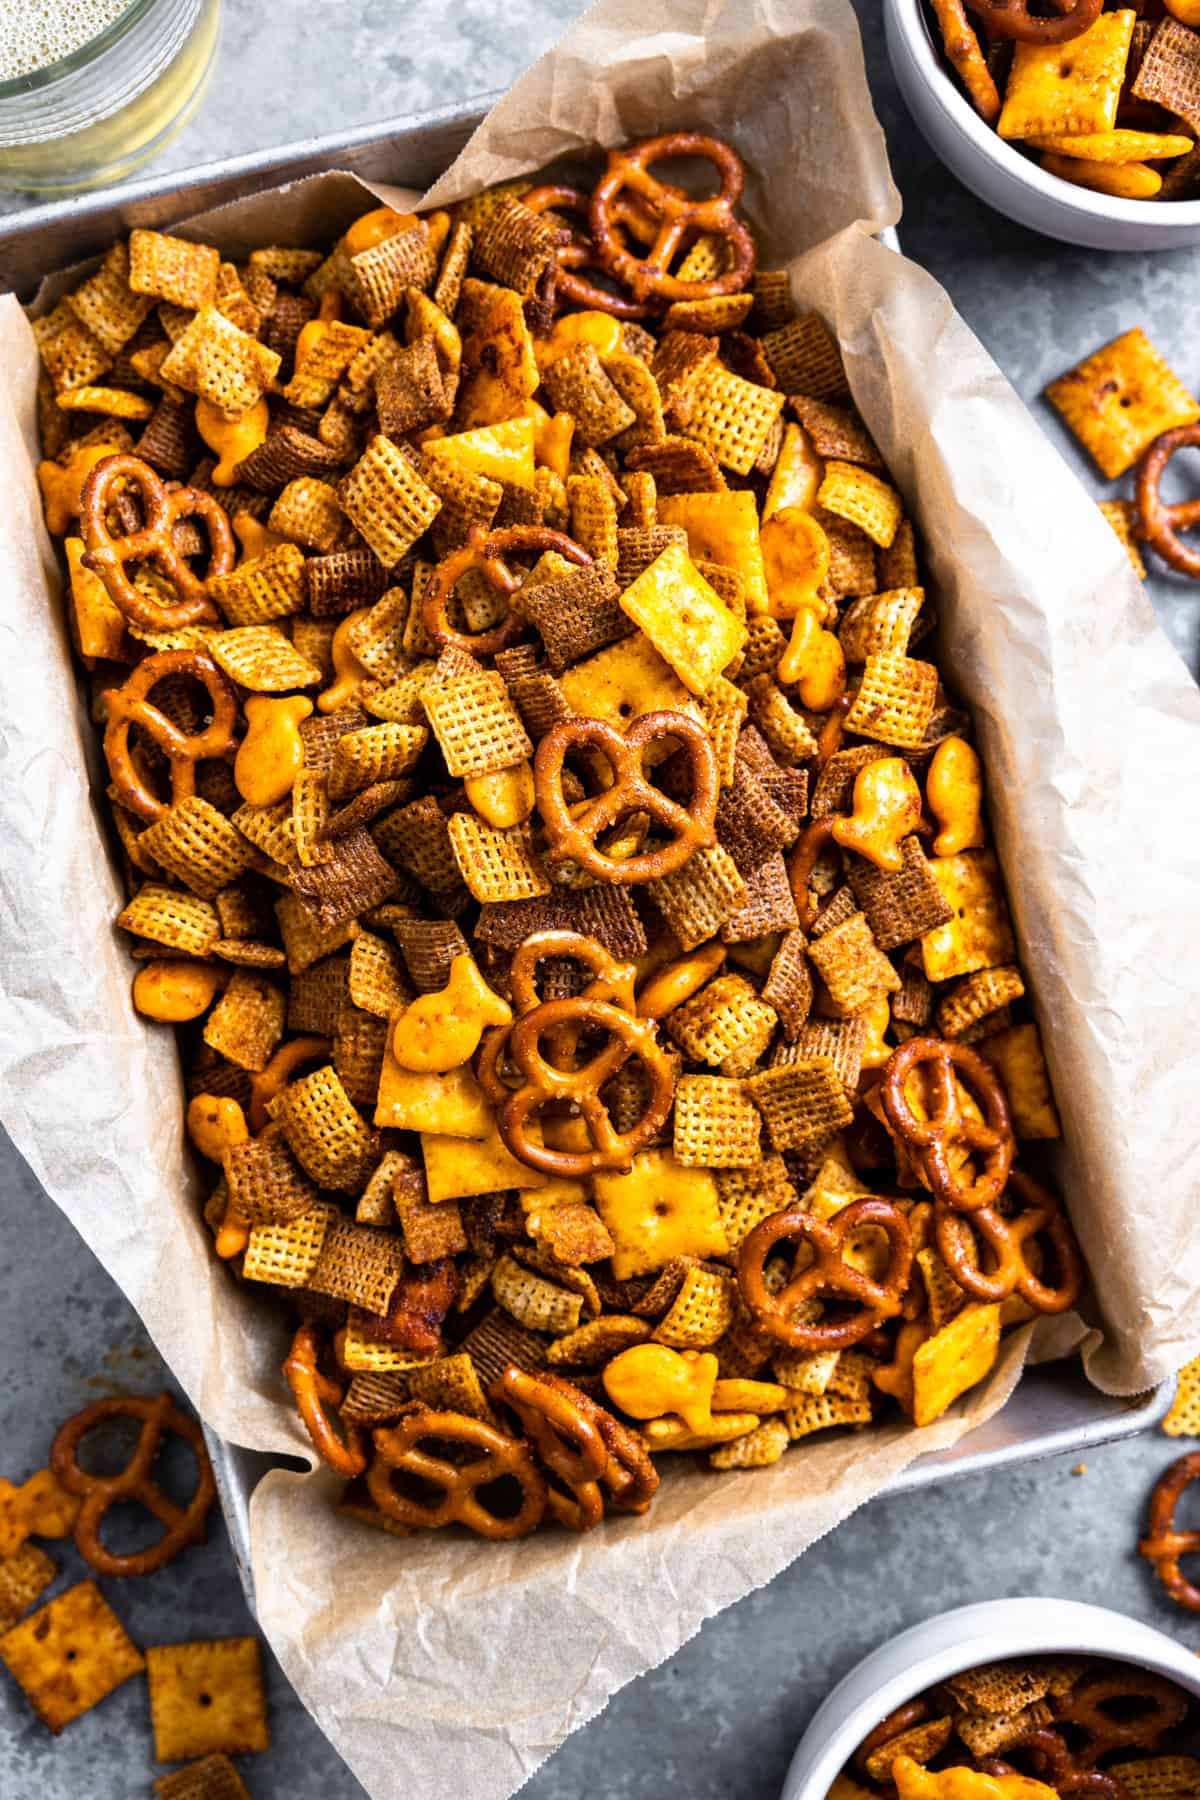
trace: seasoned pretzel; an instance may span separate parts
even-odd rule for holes
[[[880,1092],[887,1119],[938,1199],[959,1211],[973,1211],[998,1199],[1007,1182],[1016,1146],[1004,1090],[996,1073],[971,1046],[930,1037],[914,1037],[891,1053],[882,1077]],[[914,1114],[905,1091],[908,1076],[919,1066],[928,1070],[931,1093],[931,1116],[923,1121]],[[961,1181],[951,1166],[949,1151],[955,1143],[982,1157],[982,1171],[970,1181]],[[980,1121],[968,1117],[959,1103],[958,1082],[966,1081],[984,1116]]]
[[[195,792],[195,762],[220,756],[231,747],[237,720],[237,694],[232,684],[208,654],[194,648],[155,652],[138,664],[121,687],[107,692],[108,717],[104,738],[105,756],[120,803],[150,822],[160,817],[175,803]],[[210,723],[199,733],[185,734],[147,698],[157,683],[172,675],[186,675],[199,681],[208,692],[212,713]],[[133,724],[154,741],[170,762],[172,801],[166,802],[153,793],[136,765],[128,736]]]
[[[1029,0],[965,0],[970,9],[982,18],[989,40],[1006,39],[1040,45],[1062,44],[1081,36],[1098,19],[1104,0],[1076,0],[1050,17],[1036,16],[1029,9]]]
[[[1182,1556],[1200,1553],[1200,1531],[1177,1531],[1173,1517],[1183,1492],[1193,1481],[1200,1480],[1200,1452],[1193,1452],[1179,1458],[1168,1466],[1152,1491],[1149,1514],[1149,1533],[1139,1544],[1139,1552],[1153,1565],[1155,1573],[1171,1598],[1180,1606],[1190,1611],[1200,1613],[1200,1589],[1185,1576],[1179,1566]]]
[[[995,125],[1001,110],[1000,95],[976,33],[967,18],[962,0],[931,0],[940,31],[946,57],[958,75],[977,113],[989,124]]]
[[[887,1715],[867,1734],[854,1753],[853,1761],[862,1773],[868,1774],[867,1761],[874,1753],[897,1737],[929,1719],[932,1713],[930,1702],[922,1695],[902,1704]]]
[[[547,958],[564,958],[582,963],[592,972],[592,978],[577,997],[610,1002],[633,1014],[635,1010],[634,988],[637,972],[635,964],[618,961],[597,939],[572,930],[545,929],[531,934],[514,952],[509,972],[510,995],[515,1010],[522,1015],[545,1003],[537,990],[535,977],[540,963]]]
[[[816,915],[817,905],[810,888],[813,872],[821,855],[833,838],[833,828],[837,821],[837,815],[829,815],[809,822],[802,832],[789,856],[787,866],[789,883],[801,930],[810,931]]]
[[[560,1375],[548,1372],[535,1376],[510,1365],[488,1391],[491,1399],[515,1413],[542,1466],[570,1491],[549,1486],[548,1507],[559,1522],[579,1532],[591,1529],[603,1519],[606,1498],[618,1510],[641,1514],[648,1509],[660,1479],[641,1440],[609,1412]]]
[[[116,1576],[149,1574],[163,1567],[187,1546],[204,1540],[206,1518],[217,1490],[199,1424],[176,1407],[169,1394],[163,1393],[155,1397],[114,1397],[93,1403],[59,1427],[51,1449],[50,1464],[61,1484],[83,1501],[74,1527],[75,1543],[88,1564],[100,1574]],[[101,1476],[81,1468],[76,1457],[82,1439],[97,1426],[120,1416],[141,1419],[139,1441],[127,1466],[117,1474]],[[101,1541],[100,1527],[111,1506],[126,1501],[137,1501],[164,1526],[164,1536],[143,1550],[122,1554],[108,1550]],[[185,1508],[175,1504],[152,1479],[151,1470],[164,1431],[172,1432],[186,1441],[196,1461],[197,1485]]]
[[[485,1092],[498,1108],[499,1132],[512,1155],[528,1166],[551,1175],[582,1176],[601,1170],[629,1170],[635,1153],[652,1138],[666,1120],[674,1097],[675,1064],[658,1042],[655,1022],[635,1017],[606,1002],[584,998],[564,998],[543,1003],[508,1027],[507,1044],[486,1046],[477,1071]],[[649,1095],[643,1115],[628,1132],[616,1131],[600,1090],[632,1056],[644,1063],[649,1080]],[[560,1150],[532,1141],[528,1129],[544,1107],[563,1102],[583,1118],[593,1148],[586,1151]],[[540,1051],[543,1036],[561,1045],[563,1027],[577,1035],[586,1029],[603,1029],[609,1040],[583,1064],[567,1069],[557,1067]],[[503,1049],[524,1080],[513,1090],[499,1078],[498,1060]]]
[[[1025,1172],[1013,1171],[1009,1181],[1024,1203],[1023,1211],[1009,1219],[991,1205],[963,1215],[938,1198],[935,1204],[935,1232],[939,1250],[958,1284],[978,1300],[996,1303],[1016,1293],[1039,1314],[1057,1314],[1067,1311],[1078,1302],[1085,1280],[1083,1260],[1074,1232],[1058,1200]],[[1025,1250],[1030,1241],[1044,1234],[1049,1241],[1058,1265],[1057,1286],[1046,1283],[1030,1266]],[[979,1268],[978,1247],[980,1240],[991,1253],[993,1266],[987,1272]]]
[[[1054,1725],[1072,1724],[1085,1734],[1085,1741],[1074,1752],[1079,1767],[1091,1767],[1104,1756],[1117,1749],[1137,1748],[1149,1751],[1156,1749],[1167,1732],[1180,1723],[1188,1710],[1188,1699],[1174,1683],[1148,1672],[1122,1667],[1116,1674],[1095,1676],[1080,1683],[1056,1707]],[[1143,1710],[1131,1717],[1127,1707],[1129,1702],[1146,1702]],[[1108,1710],[1115,1702],[1121,1710],[1114,1714]]]
[[[320,1371],[318,1364],[320,1344],[313,1324],[300,1324],[282,1368],[302,1421],[321,1460],[348,1480],[362,1474],[367,1463],[363,1434],[359,1426],[343,1421],[341,1437],[333,1428],[328,1415],[328,1407],[341,1405],[346,1388]]]
[[[578,306],[605,311],[620,319],[639,320],[650,316],[650,306],[589,282],[580,271],[590,269],[602,271],[603,265],[589,236],[571,226],[555,251],[557,268],[556,292]],[[591,196],[585,191],[564,185],[544,184],[522,195],[520,204],[539,214],[551,209],[588,218]],[[651,239],[656,228],[651,224]]]
[[[822,1351],[861,1343],[882,1321],[898,1315],[911,1272],[912,1242],[908,1219],[890,1202],[881,1198],[868,1198],[851,1203],[825,1222],[795,1206],[766,1217],[747,1237],[739,1255],[738,1282],[744,1300],[760,1326],[773,1338],[798,1348]],[[877,1281],[843,1261],[842,1251],[846,1238],[863,1225],[877,1225],[888,1235],[890,1254],[884,1279]],[[765,1263],[776,1246],[786,1240],[808,1245],[814,1254],[811,1264],[798,1272],[778,1294],[768,1293],[764,1276]],[[804,1302],[822,1296],[856,1302],[859,1310],[848,1317],[805,1323],[794,1320],[791,1314]]]
[[[600,881],[621,885],[656,880],[682,867],[697,848],[714,844],[719,772],[710,738],[699,723],[681,712],[663,711],[644,714],[634,720],[624,737],[601,719],[586,717],[568,718],[551,727],[538,744],[534,768],[536,801],[547,835],[546,859],[552,866],[570,862]],[[668,737],[679,741],[690,768],[691,799],[685,808],[650,783],[643,771],[645,750],[651,743]],[[597,838],[633,813],[642,813],[673,834],[669,843],[623,860],[608,856],[597,847]],[[562,782],[567,755],[586,750],[598,751],[612,768],[612,785],[572,810],[568,805]]]
[[[1108,1772],[1081,1766],[1059,1733],[1051,1727],[1040,1727],[1025,1734],[1012,1748],[1029,1751],[1038,1779],[1051,1786],[1058,1795],[1074,1800],[1129,1800],[1128,1790],[1117,1772]],[[1000,1758],[987,1758],[980,1761],[982,1772],[996,1776],[1011,1776],[1018,1773],[1012,1764]]]
[[[744,187],[744,165],[733,148],[719,139],[695,132],[676,132],[650,139],[624,150],[610,150],[607,169],[593,192],[590,207],[591,237],[603,267],[643,302],[651,297],[673,301],[699,300],[740,291],[748,283],[755,264],[755,247],[749,231],[733,214]],[[729,240],[732,266],[719,276],[695,282],[671,275],[670,263],[689,235],[713,234]],[[658,181],[649,171],[654,164],[675,156],[699,156],[715,165],[722,184],[716,196],[698,201],[677,187]],[[631,192],[641,198],[658,221],[657,233],[645,256],[638,256],[622,243],[617,227],[629,215],[616,210]]]
[[[577,566],[591,564],[590,554],[566,534],[541,526],[514,526],[488,532],[477,523],[470,528],[466,544],[443,559],[437,568],[422,601],[423,624],[430,635],[440,646],[452,646],[479,658],[491,655],[513,643],[525,628],[525,622],[512,606],[501,623],[481,633],[459,632],[451,625],[448,612],[449,601],[460,578],[472,568],[479,568],[493,589],[511,600],[524,580],[524,572],[513,573],[505,560],[509,553],[554,551]]]
[[[451,1411],[424,1409],[406,1416],[397,1425],[374,1430],[375,1457],[367,1473],[367,1485],[377,1508],[391,1518],[413,1529],[438,1529],[458,1521],[481,1536],[500,1541],[526,1536],[540,1524],[547,1502],[547,1483],[535,1463],[531,1447],[481,1420]],[[520,1487],[521,1503],[515,1515],[507,1518],[490,1510],[478,1496],[480,1490],[508,1476]],[[442,1500],[426,1503],[396,1491],[396,1472],[405,1473],[443,1490]],[[479,1452],[473,1459],[457,1463],[420,1448],[425,1439],[436,1439]]]
[[[303,1035],[287,1041],[278,1048],[261,1071],[249,1073],[250,1097],[246,1117],[251,1134],[257,1136],[269,1127],[268,1105],[294,1078],[298,1070],[309,1064],[328,1061],[332,1043],[328,1038],[315,1035]]]
[[[224,575],[233,568],[237,546],[225,511],[212,496],[193,488],[168,489],[150,465],[132,454],[114,454],[95,464],[82,489],[80,513],[82,533],[87,548],[82,563],[100,577],[111,599],[131,622],[147,630],[171,630],[220,619],[219,611],[207,595],[206,584],[190,567],[174,543],[174,527],[183,519],[198,517],[207,528],[210,550],[209,577]],[[115,536],[109,530],[107,514],[120,482],[132,483],[140,493],[144,521],[138,529]],[[177,591],[179,600],[161,605],[135,587],[126,572],[126,563],[152,562]]]
[[[1181,531],[1200,524],[1200,499],[1174,504],[1164,503],[1160,490],[1161,477],[1167,463],[1178,449],[1200,444],[1200,422],[1165,431],[1145,452],[1138,467],[1136,479],[1137,536],[1149,544],[1163,560],[1180,572],[1194,579],[1200,579],[1200,549],[1187,546],[1178,535]]]

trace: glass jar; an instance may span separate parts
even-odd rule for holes
[[[0,82],[0,186],[35,191],[78,190],[120,180],[161,147],[195,111],[214,60],[218,34],[219,0],[129,0],[122,11],[90,39],[58,60]]]

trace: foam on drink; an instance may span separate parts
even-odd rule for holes
[[[132,0],[0,0],[0,82],[22,77],[57,62],[94,39],[126,11]]]

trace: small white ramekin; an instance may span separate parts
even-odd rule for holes
[[[874,1726],[894,1709],[939,1682],[972,1667],[997,1660],[1049,1653],[1085,1654],[1119,1660],[1175,1681],[1185,1692],[1200,1700],[1200,1659],[1152,1627],[1103,1608],[1067,1600],[1043,1598],[1009,1598],[974,1604],[930,1618],[878,1648],[853,1669],[824,1701],[795,1750],[780,1800],[824,1800],[838,1772]]]
[[[1076,186],[1046,172],[1031,156],[1004,140],[977,114],[948,67],[928,21],[923,0],[883,0],[886,40],[893,71],[906,103],[927,142],[958,179],[988,205],[1032,230],[1081,246],[1110,251],[1169,249],[1200,243],[1200,200],[1141,201],[1113,198]]]

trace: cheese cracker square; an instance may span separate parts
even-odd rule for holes
[[[1103,13],[1088,30],[1066,44],[1016,43],[997,131],[1002,138],[1015,139],[1054,134],[1079,134],[1111,131],[1114,127],[1136,15],[1132,9]]]
[[[146,1667],[145,1661],[93,1581],[84,1582],[72,1587],[0,1637],[0,1657],[43,1722],[55,1734],[96,1705],[132,1675]]]
[[[1200,419],[1200,407],[1139,326],[1101,347],[1048,386],[1045,394],[1106,477],[1112,480],[1127,471],[1161,433]]]

